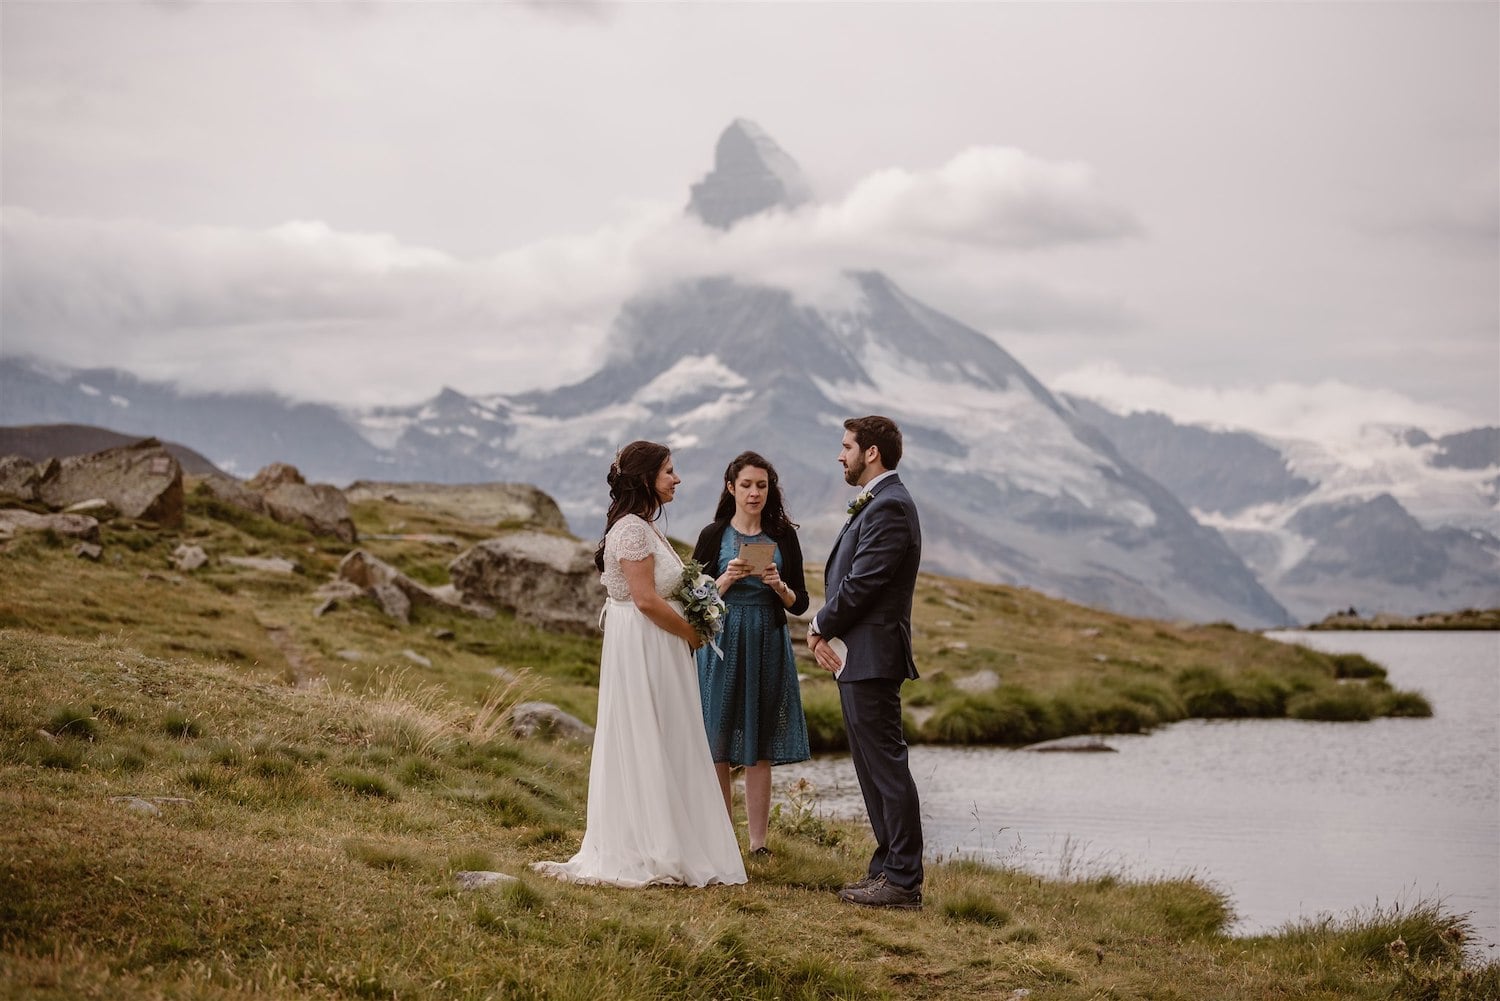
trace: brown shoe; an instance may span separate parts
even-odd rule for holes
[[[877,874],[875,875],[868,875],[856,881],[843,885],[840,889],[840,893],[851,890],[864,889],[870,887],[883,878],[883,874]]]
[[[910,889],[903,889],[890,884],[882,872],[868,887],[840,891],[839,898],[844,902],[862,906],[895,909],[920,910],[922,906],[922,899],[920,886]]]

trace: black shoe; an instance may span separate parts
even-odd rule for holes
[[[895,909],[920,910],[922,906],[922,898],[920,886],[910,889],[903,889],[890,884],[883,873],[872,883],[866,887],[841,891],[838,897],[844,902],[862,906]]]
[[[748,853],[753,856],[770,859],[775,854],[766,845],[752,850]]]
[[[868,875],[856,881],[844,885],[840,888],[840,892],[859,889],[865,889],[873,885],[883,877],[883,873],[874,875]]]

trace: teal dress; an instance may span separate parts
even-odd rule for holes
[[[696,652],[704,720],[713,761],[750,766],[764,759],[778,765],[810,759],[808,735],[789,630],[785,624],[778,624],[774,606],[782,603],[758,577],[748,577],[732,585],[724,596],[726,607],[723,628],[716,641],[723,654],[722,658],[707,644]],[[770,542],[764,533],[746,537],[729,525],[722,535],[719,566],[725,565],[738,554],[741,541]],[[779,570],[783,564],[779,546],[773,558]]]

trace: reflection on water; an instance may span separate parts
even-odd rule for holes
[[[1470,913],[1486,955],[1494,956],[1500,935],[1500,633],[1281,633],[1273,636],[1326,650],[1359,652],[1386,666],[1396,687],[1421,691],[1434,706],[1434,718],[1345,723],[1288,721],[1188,721],[1148,735],[1108,737],[1119,753],[1045,754],[993,748],[912,747],[910,760],[920,789],[928,857],[973,856],[1047,875],[1083,875],[1109,871],[1138,877],[1191,874],[1227,892],[1238,918],[1234,931],[1249,934],[1273,929],[1291,920],[1440,898],[1450,912]],[[846,755],[775,769],[778,789],[805,776],[818,786],[820,809],[837,815],[863,817],[863,805]]]

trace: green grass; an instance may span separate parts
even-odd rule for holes
[[[422,608],[402,627],[359,600],[316,618],[314,590],[349,548],[190,496],[187,523],[174,533],[105,525],[103,561],[85,564],[42,536],[22,536],[0,552],[0,877],[0,999],[547,998],[1003,998],[1022,988],[1038,998],[1492,998],[1497,968],[1463,961],[1467,925],[1431,904],[1298,926],[1248,940],[1227,937],[1230,907],[1214,888],[1192,879],[1134,882],[1112,877],[1050,879],[956,859],[931,864],[921,913],[863,912],[838,903],[832,891],[862,870],[870,848],[865,829],[825,818],[809,786],[775,805],[771,859],[750,858],[746,887],[628,891],[568,886],[532,876],[527,863],[570,856],[582,839],[589,752],[559,739],[517,740],[503,723],[510,704],[539,697],[591,721],[597,685],[598,640],[545,634],[502,614],[490,620]],[[926,680],[910,688],[908,728],[923,739],[1017,742],[1068,732],[1151,728],[1191,712],[1191,698],[1220,713],[1348,713],[1329,693],[1376,714],[1422,710],[1375,671],[1224,627],[1188,627],[1120,618],[1009,589],[924,577],[919,594],[916,653]],[[490,531],[374,501],[355,508],[361,531],[442,533],[472,542]],[[184,540],[221,554],[287,556],[306,572],[282,578],[211,565],[186,575],[170,568],[170,552]],[[823,747],[843,740],[835,687],[819,678],[804,686],[810,729]],[[408,540],[371,542],[375,555],[429,578],[446,555]],[[487,868],[520,876],[517,882],[464,893],[453,874]],[[955,683],[981,668],[1002,676],[995,692],[967,695]],[[406,661],[407,648],[432,660],[430,669]],[[155,816],[118,797],[156,802]],[[498,682],[496,666],[520,678]]]

